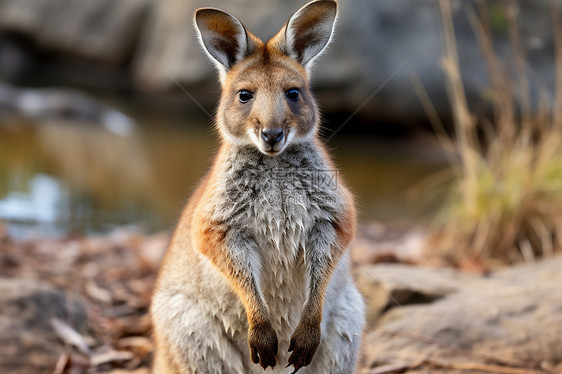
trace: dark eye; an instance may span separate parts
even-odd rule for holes
[[[253,93],[247,90],[242,90],[238,92],[239,100],[242,103],[246,103],[250,101],[253,97]]]
[[[300,93],[298,89],[291,89],[287,91],[286,92],[286,97],[290,100],[294,101],[298,101],[299,99]]]

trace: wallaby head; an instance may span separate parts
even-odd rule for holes
[[[337,11],[337,3],[333,0],[317,0],[306,5],[296,12],[276,35],[265,43],[245,29],[240,21],[225,11],[213,8],[198,9],[195,14],[195,24],[202,45],[217,67],[222,87],[222,94],[217,114],[217,125],[223,140],[240,145],[253,144],[264,154],[272,156],[280,153],[290,144],[310,140],[317,132],[319,114],[309,85],[309,71],[313,61],[327,46],[331,38]]]

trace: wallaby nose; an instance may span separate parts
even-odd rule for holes
[[[283,129],[279,128],[275,128],[271,129],[265,129],[261,130],[261,138],[267,143],[272,146],[276,143],[281,141],[284,137],[284,133]]]

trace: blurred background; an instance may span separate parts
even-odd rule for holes
[[[267,40],[304,1],[278,1],[112,0],[85,1],[73,0],[0,1],[0,219],[9,221],[11,234],[20,237],[32,235],[62,235],[71,232],[105,232],[119,225],[139,225],[149,232],[173,226],[191,189],[209,165],[217,144],[211,130],[211,117],[220,94],[215,72],[197,42],[192,25],[192,11],[201,6],[221,6],[239,17],[250,31]],[[342,172],[357,196],[362,220],[415,220],[428,206],[407,198],[417,182],[448,165],[414,88],[413,79],[421,80],[435,109],[449,129],[452,117],[440,60],[444,51],[439,10],[434,0],[355,0],[340,2],[340,16],[334,41],[313,71],[313,85],[325,118],[322,132]],[[549,1],[521,1],[518,5],[521,44],[529,58],[529,72],[536,83],[552,90],[555,79],[552,37]],[[463,76],[468,99],[480,113],[487,110],[486,94],[489,86],[483,52],[463,9],[467,2],[453,1],[452,6]],[[505,11],[506,1],[490,1],[488,5],[497,54],[510,59],[511,50]]]
[[[562,288],[562,192],[562,26],[559,0],[341,0],[334,41],[313,69],[312,82],[323,116],[321,135],[356,197],[360,223],[357,236],[349,248],[355,280],[367,303],[367,325],[362,344],[359,373],[477,373],[562,374]],[[191,20],[196,7],[218,6],[239,17],[248,29],[265,40],[274,35],[305,0],[0,0],[0,341],[0,373],[75,373],[148,374],[153,350],[148,309],[159,265],[171,232],[190,193],[209,165],[219,144],[211,127],[220,91],[215,71],[197,42]]]

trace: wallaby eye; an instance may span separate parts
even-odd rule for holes
[[[250,101],[253,97],[253,93],[247,90],[242,90],[238,92],[239,100],[242,103],[246,103]]]
[[[298,101],[299,99],[300,93],[298,89],[297,89],[294,88],[287,91],[286,92],[286,97],[290,100],[294,101]]]

